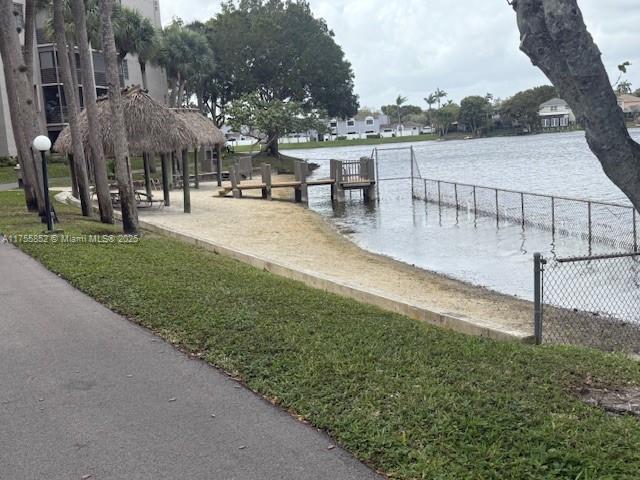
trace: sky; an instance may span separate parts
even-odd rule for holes
[[[409,103],[427,107],[423,99],[437,88],[447,91],[448,98],[458,102],[467,95],[493,94],[495,98],[506,98],[521,90],[549,82],[519,49],[519,38],[514,11],[504,0],[309,0],[314,16],[324,18],[354,69],[356,92],[359,96],[361,106],[377,109],[382,105],[393,103],[399,94],[408,97]],[[613,83],[618,77],[617,65],[629,60],[632,64],[626,77],[636,88],[640,88],[640,0],[579,0],[587,26],[599,47]],[[187,22],[212,18],[220,9],[220,0],[160,0],[162,20],[165,25],[177,16]]]

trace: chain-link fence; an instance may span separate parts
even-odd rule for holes
[[[535,263],[535,310],[536,336],[539,343],[555,343],[584,345],[611,351],[620,351],[640,353],[640,254],[619,254],[598,256],[558,259],[546,261],[537,255]]]
[[[495,218],[497,223],[504,220],[549,231],[556,235],[576,237],[588,242],[592,254],[609,252],[613,249],[618,251],[637,252],[639,247],[640,216],[632,206],[509,190],[431,179],[422,178],[413,182],[413,191],[414,197],[440,206],[459,209],[478,216]]]

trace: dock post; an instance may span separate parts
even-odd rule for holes
[[[308,188],[306,179],[307,173],[307,163],[298,161],[294,165],[294,169],[296,182],[299,182],[299,185],[295,187],[295,201],[299,203],[301,202],[306,203],[308,202]]]
[[[345,196],[345,191],[343,187],[343,161],[336,161],[336,201],[340,203],[344,203],[346,199]]]
[[[232,184],[232,188],[233,198],[241,198],[242,196],[242,191],[238,188],[239,186],[239,179],[238,166],[234,165],[231,170],[230,175],[231,182]]]
[[[376,175],[375,171],[374,158],[368,158],[366,162],[367,168],[367,177],[369,181],[369,186],[365,188],[364,193],[364,197],[365,201],[368,201],[376,199],[377,189]]]
[[[308,203],[308,186],[307,181],[308,173],[308,164],[305,162],[300,162],[301,183],[300,187],[301,197],[301,201],[304,203]]]
[[[330,187],[331,191],[331,202],[335,201],[336,197],[337,175],[337,161],[332,159],[331,161],[330,159],[330,177],[333,181],[333,182]]]
[[[268,200],[272,200],[272,191],[271,184],[272,186],[271,171],[271,164],[262,164],[261,167],[262,182],[265,186],[262,189],[262,198]]]

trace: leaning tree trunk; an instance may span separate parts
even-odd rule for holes
[[[102,43],[105,60],[111,113],[116,171],[116,176],[118,183],[124,233],[138,234],[138,220],[137,207],[135,201],[133,184],[129,159],[128,145],[125,128],[120,86],[117,56],[111,20],[112,0],[99,0],[99,8]]]
[[[64,10],[63,0],[53,0],[53,14],[55,35],[58,54],[59,68],[63,82],[73,149],[73,158],[82,212],[83,216],[92,216],[91,196],[87,172],[85,155],[82,140],[78,119],[77,92],[74,91],[74,83],[72,79],[71,67],[67,53],[67,41],[65,33]]]
[[[110,195],[106,160],[103,149],[96,99],[96,93],[95,80],[91,69],[92,61],[92,56],[87,34],[85,6],[83,0],[72,0],[71,5],[73,16],[75,20],[77,41],[80,55],[80,61],[83,89],[84,102],[88,121],[89,137],[96,190],[99,207],[101,222],[110,224],[114,223],[114,213]]]
[[[587,141],[591,150],[599,159],[605,173],[627,196],[636,208],[640,210],[640,145],[632,140],[627,130],[623,113],[618,104],[607,73],[601,59],[601,53],[587,29],[576,0],[513,0],[512,5],[517,14],[517,21],[521,36],[521,50],[529,56],[535,66],[541,69],[558,90],[561,97],[567,101],[584,127]]]
[[[38,211],[44,215],[44,193],[39,180],[37,163],[31,148],[31,142],[37,131],[35,122],[36,118],[35,107],[27,76],[27,69],[22,55],[20,43],[13,12],[13,2],[9,0],[0,0],[0,55],[2,56],[12,128],[21,166],[24,173],[23,178],[26,204],[30,211]]]

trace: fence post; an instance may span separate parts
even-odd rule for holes
[[[415,198],[414,193],[414,164],[413,151],[413,147],[411,147],[411,160],[410,158],[411,164],[411,193],[412,199]]]
[[[477,202],[476,191],[476,187],[474,184],[473,189],[473,197],[474,219],[477,218]]]
[[[437,181],[438,189],[438,202],[439,208],[441,205],[441,181],[439,180]]]
[[[535,252],[534,255],[534,329],[535,343],[538,345],[542,344],[543,326],[542,292],[542,282],[544,267],[543,268],[545,262],[540,253]]]
[[[495,189],[495,197],[496,215],[496,220],[498,227],[499,225],[499,194],[497,189]]]
[[[374,149],[375,153],[375,166],[376,186],[376,195],[378,199],[379,199],[380,194],[379,187],[380,176],[379,178],[379,166],[378,162],[379,160],[378,153],[378,149],[376,148]]]
[[[525,216],[524,197],[524,193],[521,192],[521,205],[522,223],[523,228],[525,225]]]
[[[423,179],[424,189],[424,201],[426,202],[428,201],[427,196],[427,180],[425,179]]]
[[[633,209],[633,227],[634,247],[634,252],[638,253],[638,247],[637,228],[637,220],[636,218],[637,214],[634,206]]]
[[[552,221],[551,219],[552,236],[555,236],[555,197],[552,196],[551,199],[551,211]]]
[[[591,253],[592,243],[592,204],[589,200],[588,205],[588,238],[589,250]]]
[[[454,183],[454,192],[455,198],[456,210],[459,210],[458,194],[457,187],[457,183]]]

